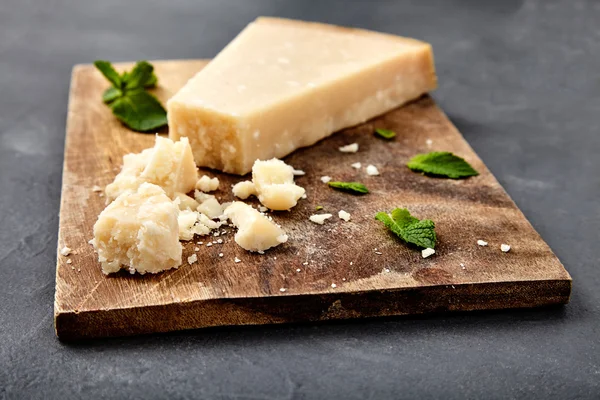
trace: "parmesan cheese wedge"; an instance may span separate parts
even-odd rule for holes
[[[168,101],[169,136],[174,140],[188,136],[196,164],[237,174],[244,174],[250,171],[255,160],[262,159],[281,158],[298,148],[311,145],[336,131],[365,121],[414,99],[437,87],[431,46],[421,41],[375,32],[316,23],[261,17],[249,25],[203,69]]]

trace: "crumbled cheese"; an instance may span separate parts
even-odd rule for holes
[[[103,190],[100,186],[96,185],[95,184],[92,188],[92,191],[95,192],[102,192]]]
[[[332,288],[336,288],[338,286],[334,283],[332,283],[331,286]]]
[[[254,183],[251,181],[243,181],[234,185],[232,189],[233,194],[237,197],[241,199],[246,199],[252,195],[256,195],[256,189]]]
[[[222,239],[218,239],[217,242],[218,244],[222,244],[223,242],[223,240]]]
[[[305,175],[305,172],[302,170],[298,170],[294,169],[293,171],[293,175],[296,176],[301,176]]]
[[[223,253],[219,253],[218,255],[219,257],[223,257],[225,255]]]
[[[310,216],[309,219],[311,221],[318,224],[323,225],[326,219],[333,217],[332,216],[332,214],[327,213],[325,214],[315,214]]]
[[[234,260],[235,264],[236,263],[242,262],[240,261],[242,260],[237,257],[235,257]]]
[[[126,192],[116,198],[99,216],[94,226],[94,239],[93,244],[105,274],[116,272],[123,268],[127,268],[132,273],[155,273],[180,266],[182,261],[182,247],[179,241],[178,216],[180,211],[175,203],[167,196],[162,188],[156,185],[148,183],[142,183],[136,192]]]
[[[138,154],[128,154],[123,157],[123,167],[112,183],[106,186],[105,191],[108,203],[126,191],[136,191],[142,183],[146,182],[154,184],[162,188],[171,199],[175,192],[186,193],[192,190],[197,180],[197,171],[188,139],[183,136],[180,141],[174,142],[167,138],[156,136],[155,146]]]
[[[306,262],[303,263],[303,265],[308,265],[309,264],[307,260]]]
[[[327,183],[331,181],[333,179],[329,176],[323,176],[319,179],[324,183]]]
[[[268,211],[268,208],[261,205],[261,206],[258,207],[259,211],[263,213]]]
[[[203,243],[204,242],[200,241],[196,243],[199,245],[202,245]]]
[[[431,248],[427,248],[422,250],[422,257],[425,258],[426,258],[434,254],[435,254],[435,250]]]
[[[477,240],[477,244],[480,246],[486,246],[489,244],[486,241],[482,240]]]
[[[204,175],[195,183],[195,188],[203,192],[210,192],[214,191],[218,189],[220,183],[217,177],[211,179],[211,178],[206,175]]]
[[[507,253],[505,252],[509,252],[511,250],[511,246],[507,244],[501,244],[501,251]]]
[[[307,196],[305,192],[301,197],[301,199],[307,199]]]
[[[215,232],[213,236],[216,237],[220,236],[220,233],[219,232]]]
[[[297,267],[296,272],[301,272],[301,270],[302,269],[298,268]]]
[[[351,164],[352,167],[356,169],[360,169],[362,166],[363,165],[359,162],[354,162],[356,163]]]
[[[244,203],[235,201],[225,210],[225,214],[230,218],[234,225],[238,227],[238,231],[234,236],[236,243],[246,250],[260,252],[279,245],[286,242],[289,238],[279,226],[262,215],[255,209]]]
[[[198,252],[200,249],[199,247],[194,247],[194,251]]]
[[[64,256],[68,256],[72,251],[73,250],[66,246],[65,246],[60,250],[60,254]]]
[[[359,147],[358,143],[353,143],[338,148],[340,152],[349,153],[355,153],[358,151]]]
[[[384,254],[383,253],[379,251],[375,251],[375,254],[380,255]]]
[[[67,264],[71,264],[72,262],[72,260],[71,259],[67,259],[66,262]]]
[[[279,291],[282,292],[282,293],[286,291],[286,288],[280,288]]]
[[[346,221],[350,221],[351,216],[350,213],[347,212],[343,210],[340,210],[338,213],[339,218],[344,220]]]
[[[390,272],[390,269],[389,268],[385,268],[385,272],[388,273]]]
[[[431,147],[433,143],[434,142],[430,139],[427,139],[426,141],[426,145],[429,147]]]
[[[208,217],[212,219],[218,218],[219,216],[223,214],[223,210],[222,206],[214,196],[213,196],[203,201],[197,208],[197,211],[203,213]]]
[[[373,165],[369,165],[366,167],[366,171],[367,175],[374,176],[379,175],[379,172],[377,168]]]
[[[190,264],[190,265],[197,262],[198,258],[196,254],[193,254],[187,258],[188,264]]]
[[[214,243],[208,242],[206,245],[206,247],[211,247],[213,244]]]
[[[252,181],[254,184],[259,201],[265,206],[273,210],[288,210],[295,206],[297,202],[305,193],[305,189],[299,186],[294,183],[294,169],[279,159],[274,158],[266,161],[256,160],[252,168]]]
[[[201,214],[196,211],[189,210],[185,210],[180,210],[177,219],[179,229],[178,231],[180,240],[188,241],[193,239],[195,235],[203,236],[209,234],[212,229],[201,222]]]
[[[180,210],[196,210],[199,205],[199,203],[193,198],[183,193],[177,192],[174,195],[174,201],[178,206]]]

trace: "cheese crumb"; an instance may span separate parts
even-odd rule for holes
[[[351,215],[347,212],[343,210],[340,210],[338,213],[339,218],[344,220],[346,221],[350,221]]]
[[[366,169],[366,171],[367,175],[374,176],[379,175],[379,172],[377,168],[373,165],[368,165]]]
[[[231,204],[224,212],[230,218],[234,225],[238,227],[238,231],[234,238],[237,244],[246,250],[251,251],[263,251],[286,242],[289,238],[282,229],[276,224],[262,215],[255,209],[244,203],[237,201]]]
[[[256,189],[254,183],[251,181],[243,181],[234,185],[232,189],[233,194],[237,197],[241,199],[246,199],[252,195],[256,195]]]
[[[297,267],[296,272],[301,272],[301,270],[302,269],[298,268]]]
[[[218,255],[219,257],[223,257],[225,255],[223,253],[219,253]]]
[[[305,175],[305,172],[302,170],[298,170],[294,169],[293,171],[293,175],[296,176],[301,176]]]
[[[434,142],[430,139],[427,139],[426,141],[426,145],[429,147],[431,147],[433,143]]]
[[[218,189],[220,183],[217,177],[211,179],[211,178],[206,175],[204,175],[195,183],[195,188],[203,192],[210,192],[214,191]]]
[[[510,251],[511,250],[511,246],[507,244],[501,244],[501,251],[506,253]]]
[[[69,264],[73,263],[72,262],[72,260],[71,259],[67,259],[66,263]]]
[[[356,169],[360,169],[362,166],[363,165],[359,162],[358,162],[351,164],[352,167]]]
[[[281,292],[285,292],[286,290],[286,288],[280,288],[279,291]]]
[[[214,243],[208,242],[206,245],[206,247],[211,247],[213,244]]]
[[[303,265],[308,265],[309,264],[307,260],[306,262],[303,263]]]
[[[234,260],[235,264],[236,263],[242,262],[240,261],[242,260],[237,257],[235,257]]]
[[[95,192],[102,192],[103,190],[100,186],[96,185],[95,184],[92,188],[92,191]]]
[[[331,286],[332,288],[336,288],[338,286],[334,283],[332,283]]]
[[[196,254],[193,254],[187,258],[188,264],[193,264],[197,262],[198,258]]]
[[[489,243],[483,240],[477,240],[477,244],[480,246],[487,246],[488,244]]]
[[[224,243],[223,242],[223,240],[219,238],[218,240],[217,238],[217,243],[220,244]]]
[[[263,213],[268,211],[268,208],[261,205],[261,206],[258,207],[259,211]]]
[[[177,192],[174,195],[174,201],[178,206],[180,210],[196,210],[199,205],[199,203],[193,198],[183,193]]]
[[[66,246],[65,246],[60,250],[60,254],[64,256],[68,256],[72,251],[73,250]]]
[[[325,213],[327,214],[315,214],[310,216],[309,219],[311,221],[318,224],[323,225],[326,219],[331,218],[332,216],[332,214],[331,214]]]
[[[329,176],[323,176],[319,179],[324,183],[327,183],[331,181],[333,179]]]
[[[340,147],[339,146],[339,151],[345,153],[355,153],[358,151],[359,147],[358,143],[354,143],[347,145]]]
[[[273,210],[288,210],[297,205],[297,201],[305,194],[305,189],[299,186],[294,183],[294,169],[281,160],[274,158],[266,161],[256,160],[252,168],[252,179],[259,201],[265,206]]]
[[[425,258],[426,258],[434,254],[435,254],[435,250],[431,248],[427,248],[422,250],[422,257]]]
[[[194,250],[195,252],[196,250],[196,252],[200,250],[200,248],[199,247],[195,247]]]

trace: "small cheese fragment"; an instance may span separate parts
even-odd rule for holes
[[[193,198],[183,193],[177,192],[174,195],[174,200],[177,205],[178,205],[180,210],[196,210],[196,209],[199,205],[199,203]]]
[[[197,211],[201,212],[210,218],[213,219],[217,218],[223,214],[223,210],[222,206],[214,196],[213,196],[203,201],[197,208]]]
[[[435,250],[432,248],[427,248],[422,250],[422,257],[425,258],[426,258],[434,254],[435,254]]]
[[[332,217],[332,214],[327,213],[325,214],[315,214],[310,216],[309,219],[311,221],[318,224],[323,225],[326,219],[328,219]]]
[[[64,246],[64,247],[60,249],[60,254],[64,256],[68,256],[72,251],[72,249],[66,246]]]
[[[195,235],[203,236],[204,235],[208,235],[213,228],[209,227],[201,221],[202,220],[202,214],[196,211],[190,210],[181,210],[178,216],[179,239],[184,241],[188,241],[193,239]]]
[[[351,216],[350,213],[347,212],[343,210],[340,210],[338,213],[339,218],[344,220],[346,221],[350,221]]]
[[[195,188],[202,191],[203,192],[209,192],[217,190],[219,186],[219,181],[216,177],[211,179],[211,178],[205,175],[203,175],[196,183]]]
[[[252,195],[256,195],[256,189],[254,183],[251,181],[243,181],[234,185],[232,189],[234,195],[241,199],[246,199]]]
[[[198,258],[196,254],[193,254],[187,258],[188,264],[190,264],[190,265],[197,262],[198,260]]]
[[[360,169],[362,165],[361,164],[360,162],[356,162],[356,163],[351,164],[352,167],[356,169]]]
[[[306,174],[305,171],[301,170],[298,170],[294,169],[293,171],[293,175],[296,176],[304,176]]]
[[[488,242],[487,242],[483,240],[477,240],[477,243],[478,245],[483,247],[488,245]]]
[[[329,176],[323,176],[319,179],[324,183],[327,183],[331,181],[333,179]]]
[[[242,175],[250,171],[255,159],[281,158],[298,148],[308,146],[341,129],[358,124],[395,108],[435,88],[436,80],[431,46],[424,42],[382,33],[315,23],[263,17],[250,24],[205,67],[167,102],[170,138],[189,137],[196,164]]]
[[[176,204],[167,197],[163,189],[158,186],[148,183],[142,183],[136,191],[127,191],[116,198],[99,216],[94,226],[94,238],[92,243],[98,255],[98,259],[105,274],[117,272],[122,268],[127,268],[132,275],[136,271],[141,274],[159,272],[180,266],[182,262],[182,247],[179,241],[178,216],[180,212]]]
[[[265,206],[273,210],[288,210],[295,206],[297,202],[305,193],[304,189],[294,183],[294,170],[291,166],[280,160],[275,158],[266,161],[256,160],[252,168],[252,177],[259,201]]]
[[[225,211],[225,215],[229,217],[234,225],[239,229],[235,236],[236,243],[246,250],[251,251],[263,251],[276,246],[287,241],[288,237],[282,229],[272,221],[268,219],[251,206],[235,200]]]
[[[373,165],[368,165],[366,169],[366,171],[367,175],[374,176],[379,175],[379,172],[377,168]]]
[[[501,244],[501,251],[506,253],[510,251],[511,250],[511,246],[507,244]]]
[[[127,190],[137,190],[143,182],[148,182],[160,186],[171,199],[176,192],[186,193],[194,189],[197,179],[197,172],[190,146],[187,138],[182,138],[177,143],[167,138],[156,136],[155,146],[138,154],[128,154],[123,157],[123,167],[112,183],[106,186],[105,191],[108,203]]]
[[[351,143],[353,144],[346,145],[338,148],[340,152],[349,153],[355,153],[358,151],[359,147],[360,146],[356,143]]]

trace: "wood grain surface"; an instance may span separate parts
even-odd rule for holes
[[[204,245],[215,238],[201,237],[184,245],[184,261],[198,245],[198,263],[155,275],[131,275],[125,271],[109,276],[103,275],[92,246],[88,245],[97,216],[105,206],[104,198],[91,189],[95,184],[102,187],[111,182],[121,166],[123,155],[153,146],[154,136],[132,132],[121,125],[101,101],[101,94],[109,83],[90,65],[78,65],[73,70],[68,115],[58,245],[73,248],[73,255],[57,257],[55,308],[55,326],[58,337],[67,340],[83,338],[128,335],[224,325],[264,324],[424,313],[430,312],[528,307],[567,303],[571,292],[571,278],[563,266],[449,120],[428,96],[353,128],[339,132],[309,148],[298,150],[284,160],[307,174],[295,180],[306,189],[308,197],[290,212],[271,213],[290,236],[287,243],[260,255],[246,252],[234,242],[231,227],[222,237],[224,244]],[[419,251],[402,243],[373,218],[376,212],[406,206],[416,217],[434,219],[439,242],[434,256],[423,260]],[[412,172],[405,167],[407,160],[417,153],[449,150],[465,158],[480,172],[480,176],[464,180],[435,179]],[[164,102],[206,64],[204,60],[154,62],[160,85],[153,92]],[[359,197],[332,190],[318,179],[324,174],[339,180],[364,182],[372,193]],[[217,196],[222,201],[233,201],[230,186],[244,178],[208,170],[201,171],[222,180]],[[321,226],[307,221],[318,204],[335,216]],[[374,137],[374,128],[390,128],[399,134],[390,142]],[[337,147],[356,142],[361,146],[359,152],[352,154],[338,152]],[[378,167],[381,176],[367,176],[363,168],[370,163]],[[341,208],[353,215],[350,222],[341,221],[336,215]],[[509,254],[500,251],[501,242],[513,246]],[[350,167],[355,161],[364,164],[360,171]],[[490,243],[486,248],[477,245],[478,238]],[[120,64],[119,68],[130,68],[132,64]],[[234,264],[234,256],[243,261]]]

